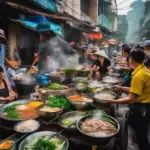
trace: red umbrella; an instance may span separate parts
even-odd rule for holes
[[[117,41],[113,39],[107,41],[111,44],[117,44]]]

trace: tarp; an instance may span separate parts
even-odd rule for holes
[[[20,20],[24,25],[30,28],[35,29],[36,29],[37,25],[42,22],[46,22],[50,24],[51,28],[51,30],[57,34],[61,35],[62,37],[62,27],[61,26],[50,21],[44,16],[30,16],[24,19],[25,20]]]

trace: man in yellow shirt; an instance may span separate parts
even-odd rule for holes
[[[134,70],[132,74],[131,88],[121,87],[118,86],[117,88],[123,91],[129,91],[129,93],[128,97],[123,98],[116,100],[108,101],[108,103],[126,104],[130,104],[130,111],[129,120],[132,126],[135,131],[137,140],[139,145],[140,150],[150,150],[150,145],[148,139],[148,115],[150,118],[150,72],[143,64],[145,56],[144,52],[138,49],[133,49],[135,50],[132,50],[129,57],[129,60],[130,68],[131,66]]]

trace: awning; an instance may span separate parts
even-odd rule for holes
[[[87,33],[83,33],[83,35],[85,38],[92,39],[102,39],[102,33],[93,33],[89,34]]]
[[[61,35],[62,37],[62,27],[61,26],[50,21],[45,17],[43,16],[30,16],[26,18],[24,19],[26,20],[16,20],[10,19],[13,21],[17,22],[30,29],[32,29],[36,31],[37,25],[42,22],[46,22],[50,24],[51,28],[51,30],[57,34]]]
[[[73,20],[69,18],[64,16],[60,16],[48,13],[33,9],[27,7],[20,4],[19,4],[12,2],[8,2],[7,0],[6,4],[14,8],[19,9],[27,13],[29,13],[34,15],[38,15],[45,16],[50,18],[62,20],[67,20],[65,21],[69,20]]]
[[[98,23],[102,26],[109,30],[113,29],[112,28],[112,23],[104,14],[100,14],[98,17]]]

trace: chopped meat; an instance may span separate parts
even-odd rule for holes
[[[103,131],[104,132],[108,134],[109,133],[115,133],[117,130],[114,125],[110,124],[111,123],[102,120],[92,119],[86,119],[85,122],[84,121],[81,127],[82,130],[87,133],[94,133]]]

